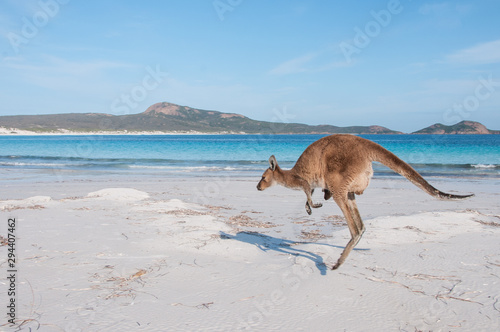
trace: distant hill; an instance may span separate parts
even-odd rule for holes
[[[79,133],[83,134],[100,133],[212,133],[283,134],[331,134],[338,133],[361,134],[401,134],[403,133],[379,126],[359,126],[339,127],[331,125],[317,125],[313,126],[299,123],[288,123],[257,121],[239,114],[197,109],[186,106],[182,106],[166,102],[162,102],[153,105],[143,112],[138,114],[130,114],[117,116],[99,113],[78,113],[35,115],[0,116],[0,134],[19,133],[27,134],[34,133]],[[449,126],[436,124],[413,133],[416,134],[500,134],[500,131],[489,130],[483,125],[477,122],[463,121],[455,125]]]
[[[414,134],[500,134],[500,131],[487,129],[484,125],[478,122],[468,121],[463,121],[454,125],[448,126],[438,123],[418,131],[414,132]]]
[[[197,109],[186,106],[182,106],[166,102],[151,105],[146,111],[141,113],[116,116],[107,114],[93,113],[79,113],[36,115],[0,116],[0,127],[6,128],[13,131],[17,129],[39,133],[66,132],[79,132],[84,133],[122,131],[133,132],[149,132],[182,133],[196,132],[205,133],[240,133],[281,134],[326,134],[341,133],[364,134],[394,134],[401,133],[379,126],[360,126],[340,127],[329,125],[320,125],[314,126],[297,123],[284,123],[259,121],[251,119],[239,114]]]

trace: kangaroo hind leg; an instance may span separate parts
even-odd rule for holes
[[[334,196],[334,199],[341,209],[345,217],[351,234],[351,238],[344,249],[340,257],[336,263],[331,269],[334,270],[338,268],[346,259],[349,254],[359,241],[365,229],[359,213],[355,202],[354,193],[350,193],[339,196]]]
[[[359,233],[361,237],[365,231],[365,227],[362,220],[356,204],[355,198],[355,194],[351,192],[349,193],[348,194],[348,198],[347,203],[350,211],[355,221],[356,226]]]

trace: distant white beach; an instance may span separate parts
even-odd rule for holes
[[[59,131],[40,132],[11,128],[0,127],[0,135],[15,135],[38,136],[49,136],[72,135],[76,136],[87,135],[95,136],[114,135],[182,135],[217,135],[240,134],[246,134],[242,132],[216,132],[210,133],[194,131],[165,132],[159,131],[130,131],[126,130],[120,131],[99,131],[85,132],[71,131],[63,129]]]

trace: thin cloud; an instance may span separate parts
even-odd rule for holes
[[[17,70],[20,72],[26,71],[37,72],[47,74],[82,75],[89,76],[109,69],[133,67],[133,65],[118,62],[102,60],[84,61],[72,61],[49,55],[41,55],[39,64],[27,64],[29,61],[15,61],[16,57],[8,58],[13,60],[11,61],[4,61],[1,67]]]
[[[446,2],[442,2],[444,3],[423,4],[419,9],[419,13],[425,15],[442,15],[443,13],[447,13],[451,11],[451,7],[450,3]]]
[[[309,53],[309,54],[286,61],[282,63],[270,71],[271,74],[276,75],[285,75],[289,74],[302,73],[308,70],[304,67],[317,57],[317,54],[313,53]]]
[[[345,61],[336,61],[336,56],[331,59],[325,59],[325,54],[317,53],[308,53],[306,55],[289,60],[282,63],[271,70],[269,74],[276,75],[284,75],[302,73],[315,73],[328,71],[337,68],[350,66],[350,64]],[[318,59],[322,57],[322,60]]]
[[[482,43],[465,49],[460,50],[454,53],[447,56],[446,59],[449,63],[464,64],[476,65],[477,64],[487,64],[500,63],[500,39],[494,41]]]
[[[421,15],[425,16],[429,18],[428,24],[441,28],[450,29],[454,29],[462,25],[463,18],[469,14],[473,6],[466,4],[456,4],[452,2],[443,2],[441,3],[423,4],[418,11]]]
[[[113,76],[112,71],[114,71],[137,67],[137,66],[125,63],[103,60],[93,60],[79,61],[69,60],[49,55],[41,55],[36,63],[23,59],[10,59],[7,61],[0,62],[0,70],[12,78],[13,84],[29,86],[36,90],[36,87],[45,89],[59,93],[63,91],[72,93],[76,91],[87,94],[104,95],[111,93],[125,81],[122,76],[121,81]]]

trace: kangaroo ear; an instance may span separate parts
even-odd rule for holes
[[[272,155],[269,159],[269,164],[270,164],[269,168],[273,171],[275,170],[278,164],[277,163],[276,159],[274,155]]]

